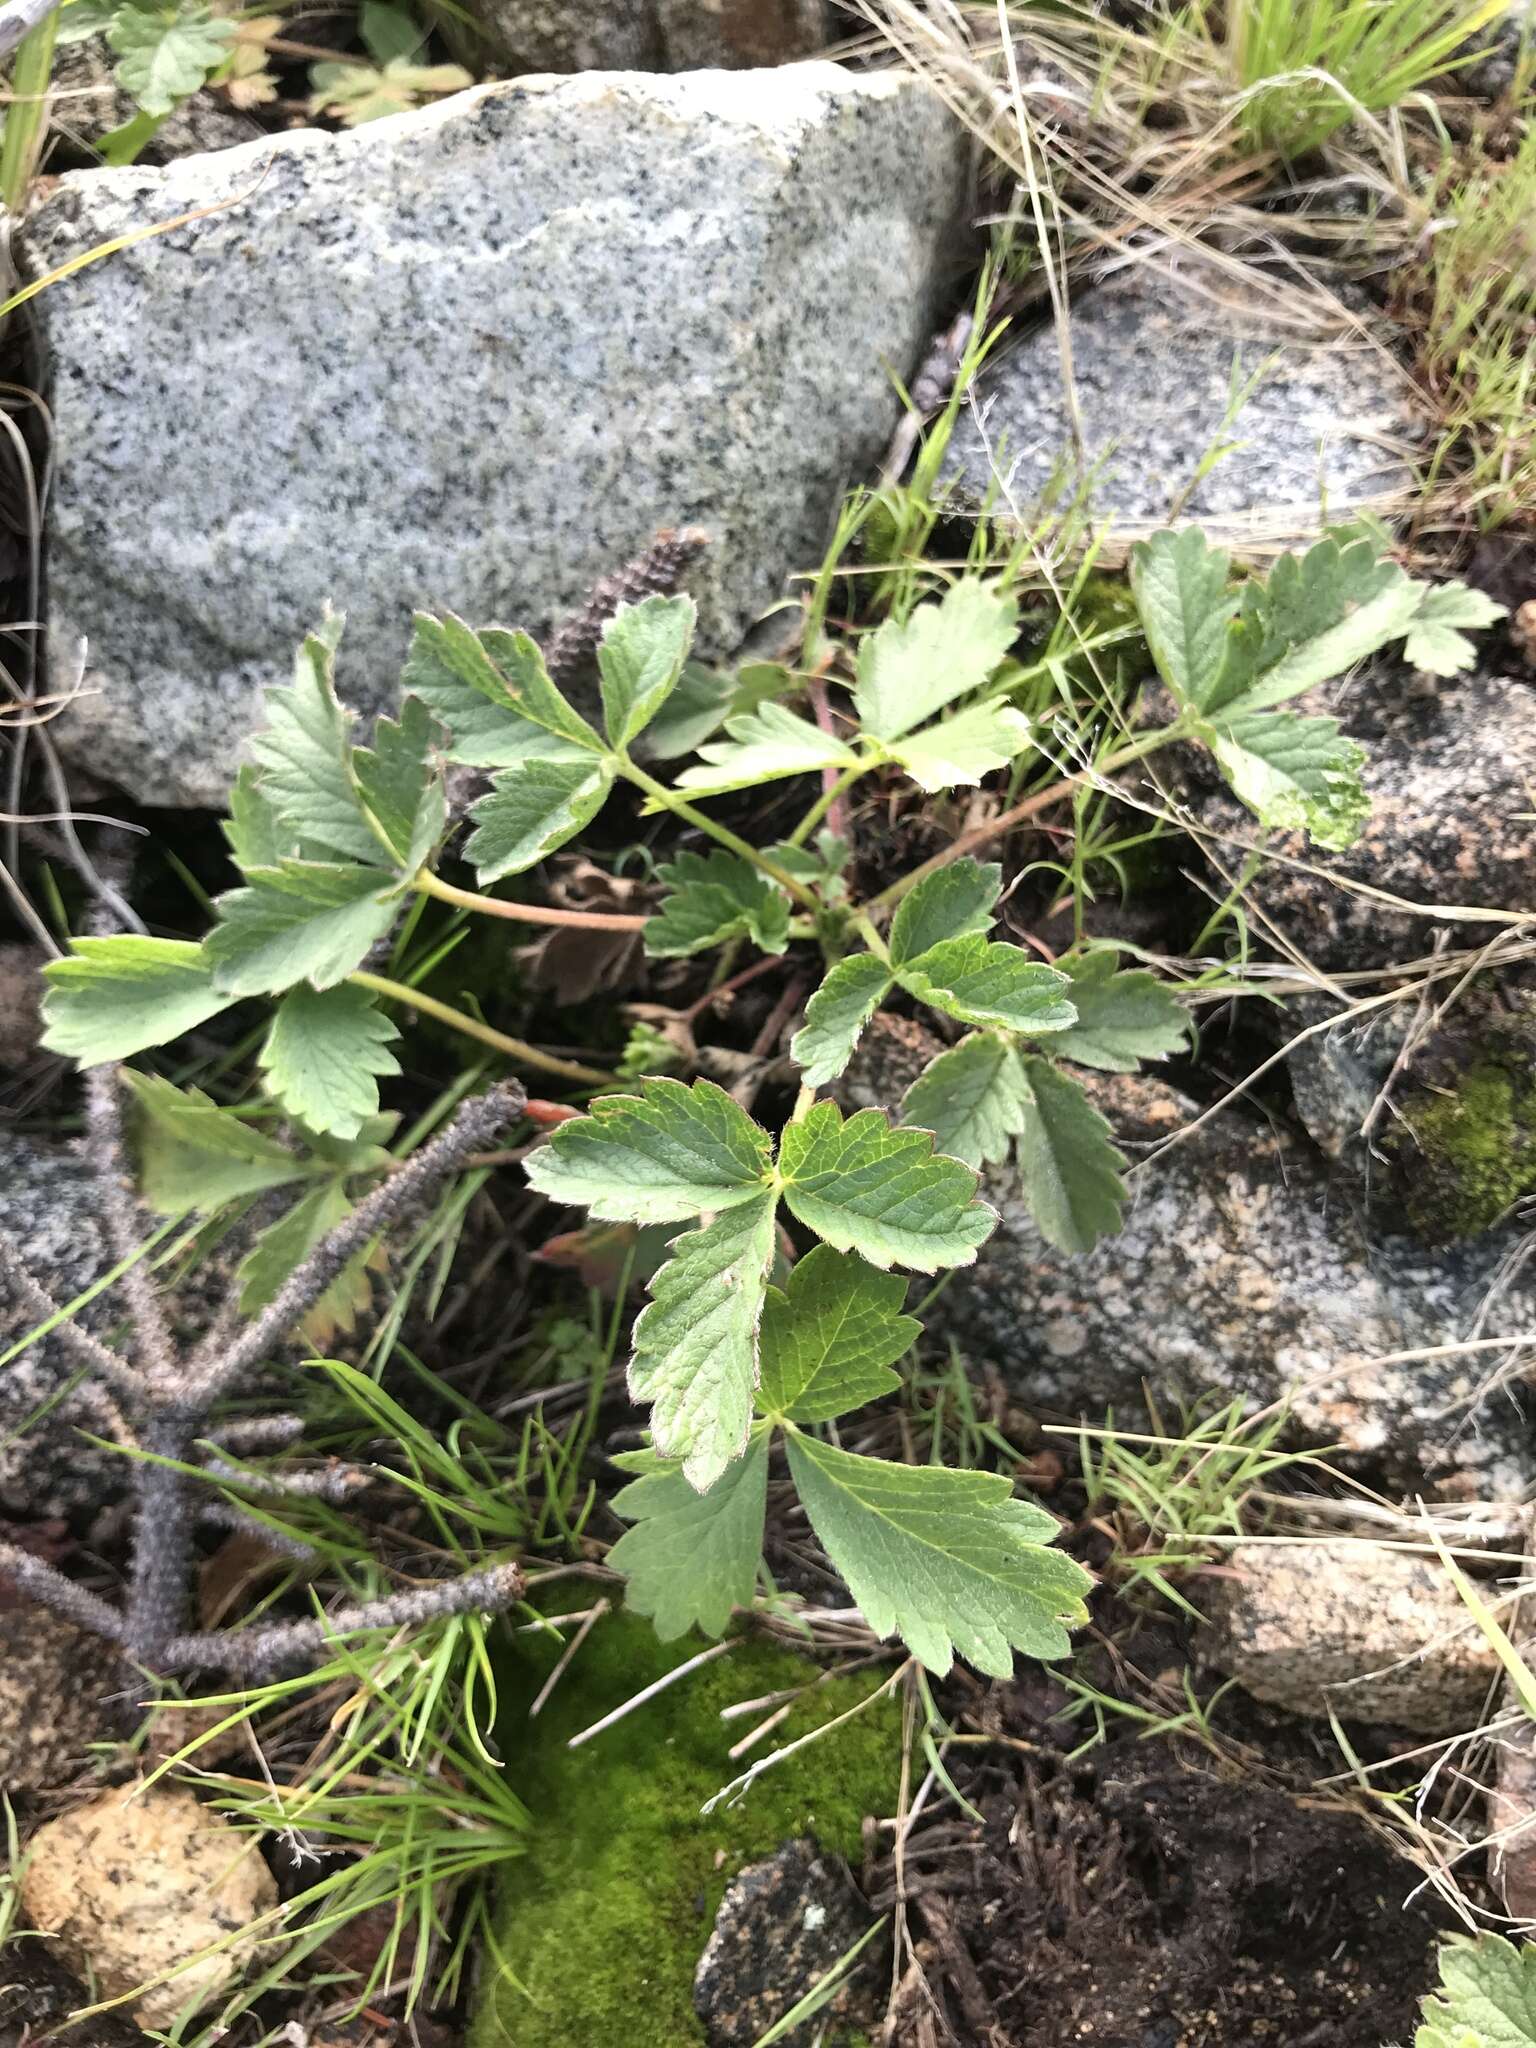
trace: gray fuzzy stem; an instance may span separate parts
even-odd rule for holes
[[[0,1544],[0,1574],[11,1579],[18,1591],[89,1633],[111,1642],[120,1642],[125,1634],[122,1619],[110,1605],[39,1558],[13,1544]]]
[[[167,1670],[166,1645],[185,1628],[190,1586],[194,1511],[190,1502],[188,1475],[175,1467],[188,1459],[193,1425],[184,1412],[174,1410],[153,1419],[146,1428],[144,1447],[149,1456],[135,1462],[137,1502],[133,1557],[127,1600],[126,1648],[133,1660],[152,1672]]]

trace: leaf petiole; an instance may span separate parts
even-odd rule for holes
[[[424,866],[412,877],[411,886],[420,893],[461,908],[514,921],[592,930],[640,932],[647,922],[646,918],[633,914],[578,911],[501,899],[462,889],[445,881]]]
[[[497,1050],[513,1060],[579,1084],[605,1086],[614,1079],[611,1074],[548,1054],[517,1038],[502,1033],[450,1005],[395,980],[359,969],[346,979],[390,1001],[399,1002]]]

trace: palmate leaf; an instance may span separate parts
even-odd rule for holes
[[[892,968],[899,968],[916,959],[941,942],[975,933],[986,934],[1001,886],[1001,867],[963,857],[928,875],[903,897],[893,919],[889,941]]]
[[[802,1119],[787,1126],[780,1141],[779,1173],[787,1206],[798,1220],[839,1251],[855,1251],[881,1269],[897,1264],[922,1272],[972,1264],[978,1246],[995,1228],[996,1213],[976,1198],[976,1173],[960,1161],[935,1153],[931,1133],[894,1127],[878,1109],[863,1109],[845,1121],[835,1103],[815,1103]]]
[[[233,21],[214,18],[207,6],[176,0],[170,5],[151,5],[136,0],[114,10],[106,37],[118,56],[117,77],[122,88],[151,116],[167,116],[181,100],[198,90],[229,55],[236,35]]]
[[[1413,667],[1444,678],[1474,666],[1478,652],[1463,631],[1486,628],[1505,615],[1505,607],[1498,605],[1481,592],[1456,582],[1424,587],[1403,647],[1404,659]]]
[[[1161,676],[1182,706],[1204,709],[1218,694],[1228,656],[1230,631],[1239,600],[1228,588],[1230,561],[1227,553],[1210,545],[1197,527],[1159,533],[1131,548],[1130,581],[1148,644]]]
[[[341,705],[334,687],[334,663],[344,621],[333,615],[303,641],[296,656],[292,685],[269,688],[264,694],[265,726],[250,742],[250,752],[260,772],[260,791],[287,831],[304,845],[332,856],[376,864],[387,857],[363,810],[349,767],[349,736],[353,715]]]
[[[692,642],[697,610],[691,597],[679,595],[670,597],[651,596],[636,604],[621,604],[604,628],[597,656],[606,730],[611,746],[624,750],[651,722],[678,683]]]
[[[1016,1048],[1004,1037],[987,1032],[975,1033],[935,1057],[908,1090],[902,1106],[901,1123],[933,1131],[937,1149],[976,1167],[1005,1161],[1012,1141],[1023,1128],[1031,1097]]]
[[[1019,946],[974,935],[945,940],[899,968],[897,978],[908,991],[932,1007],[965,1023],[999,1026],[1034,1036],[1064,1030],[1076,1020],[1076,1010],[1063,993],[1070,985],[1062,972],[1030,959]]]
[[[1484,1932],[1474,1939],[1453,1936],[1440,1947],[1438,1958],[1440,1985],[1423,2003],[1423,2023],[1415,2034],[1414,2048],[1536,2048],[1536,1945],[1522,1943],[1519,1947],[1499,1935]]]
[[[849,1453],[795,1431],[786,1439],[790,1472],[815,1533],[877,1637],[899,1636],[928,1670],[945,1676],[957,1652],[984,1674],[1009,1678],[1014,1649],[1039,1658],[1063,1657],[1070,1648],[1069,1628],[1085,1622],[1089,1575],[1071,1559],[1047,1547],[1058,1527],[1046,1512],[1013,1497],[1010,1481],[1000,1474],[901,1465]]]
[[[600,812],[612,785],[614,770],[611,760],[583,754],[570,759],[533,758],[494,777],[492,791],[472,808],[476,826],[464,850],[482,885],[528,869],[577,835]]]
[[[805,1022],[791,1040],[790,1055],[801,1068],[803,1081],[813,1089],[826,1085],[844,1072],[862,1032],[893,985],[893,977],[884,963],[871,953],[848,956],[834,965],[806,1006]]]
[[[285,860],[273,868],[248,870],[246,887],[224,893],[215,903],[221,920],[203,941],[215,988],[227,996],[275,994],[306,980],[315,988],[329,988],[354,971],[395,920],[400,904],[399,884],[378,869],[346,864]]]
[[[398,720],[381,717],[376,723],[372,747],[353,749],[351,759],[352,778],[366,816],[386,856],[408,874],[419,868],[440,837],[446,820],[446,803],[441,780],[433,761],[434,719],[421,698],[407,697]]]
[[[612,1499],[615,1513],[633,1524],[607,1554],[607,1565],[627,1575],[626,1605],[653,1620],[659,1639],[670,1642],[695,1625],[712,1638],[723,1635],[735,1609],[751,1606],[762,1552],[769,1458],[769,1429],[760,1426],[752,1431],[746,1451],[702,1494],[695,1491],[676,1464],[668,1464],[651,1451],[620,1454],[613,1462],[637,1476]]]
[[[1305,717],[1289,712],[1239,713],[1225,717],[1209,730],[1208,741],[1234,793],[1268,829],[1304,831],[1323,848],[1344,849],[1356,842],[1371,808],[1360,778],[1365,756],[1357,744],[1341,736],[1338,722],[1329,716]]]
[[[1301,554],[1282,554],[1264,579],[1253,578],[1242,586],[1237,619],[1220,684],[1201,707],[1213,714],[1251,693],[1285,656],[1294,661],[1283,687],[1286,695],[1328,678],[1319,672],[1306,679],[1314,658],[1304,652],[1343,624],[1358,609],[1394,590],[1401,597],[1412,589],[1402,569],[1388,557],[1381,556],[1373,539],[1330,533]],[[1387,620],[1396,609],[1396,599],[1379,614]]]
[[[1103,1071],[1134,1073],[1142,1060],[1164,1057],[1184,1050],[1189,1040],[1189,1017],[1169,990],[1150,973],[1140,969],[1120,970],[1114,947],[1096,947],[1065,966],[1070,979],[1069,997],[1077,1013],[1077,1022],[1053,1038],[1050,1051],[1056,1057]]]
[[[1006,657],[1017,634],[1017,605],[997,585],[967,576],[954,583],[939,602],[917,605],[905,620],[889,620],[865,636],[859,648],[854,702],[863,731],[888,744],[922,725],[950,702],[983,686]]]
[[[541,651],[527,633],[490,627],[477,633],[453,614],[436,617],[418,612],[402,681],[404,689],[422,699],[450,732],[449,758],[467,765],[491,769],[510,767],[532,759],[569,759],[606,755],[608,750],[598,733],[570,706],[549,678]]]
[[[399,1074],[399,1063],[387,1047],[399,1034],[366,988],[345,984],[320,992],[305,986],[287,991],[277,1008],[259,1059],[267,1087],[288,1113],[313,1131],[351,1140],[379,1110],[378,1077]]]
[[[746,1446],[758,1376],[758,1344],[769,1270],[775,1250],[775,1196],[765,1187],[750,1201],[726,1209],[705,1227],[679,1236],[671,1257],[651,1281],[651,1301],[636,1320],[628,1379],[632,1399],[650,1404],[653,1445],[662,1457],[680,1460],[687,1484],[701,1492],[712,1485]]]
[[[794,1265],[784,1290],[769,1287],[761,1329],[759,1408],[763,1413],[807,1424],[834,1419],[896,1388],[901,1377],[890,1369],[922,1332],[919,1322],[900,1312],[908,1282],[823,1244],[815,1247]]]
[[[923,790],[930,793],[979,783],[984,776],[1007,765],[1030,742],[1031,726],[1022,713],[1004,705],[980,704],[960,711],[957,715],[890,743],[887,750]]]
[[[162,1078],[129,1072],[126,1077],[133,1099],[132,1127],[142,1198],[159,1214],[171,1216],[216,1210],[229,1202],[313,1176],[317,1168],[197,1089],[180,1089]]]
[[[87,1067],[124,1059],[146,1048],[166,1044],[228,1008],[236,998],[214,986],[211,961],[202,947],[188,942],[130,935],[75,940],[71,955],[48,964],[44,971],[47,990],[44,1000],[44,1046]]]
[[[640,1096],[598,1096],[585,1116],[563,1124],[528,1159],[525,1170],[533,1186],[552,1200],[586,1207],[601,1220],[671,1223],[752,1200],[767,1184],[771,1161],[770,1138],[730,1096],[708,1080],[689,1085],[659,1078],[643,1083]]]
[[[644,934],[645,950],[652,957],[682,957],[745,935],[764,953],[781,954],[788,945],[790,910],[786,895],[747,861],[721,848],[703,855],[687,851],[656,871],[668,892],[658,913],[647,921]]]
[[[686,662],[678,683],[647,730],[646,749],[652,760],[671,760],[693,752],[731,717],[747,715],[764,701],[788,694],[794,686],[790,671],[779,663],[745,662],[734,676],[716,672],[696,660]]]
[[[700,764],[687,769],[675,778],[675,788],[696,794],[719,794],[829,767],[841,768],[853,765],[859,758],[850,747],[778,704],[767,701],[752,712],[726,720],[727,740],[711,742],[699,748]]]
[[[1015,1143],[1024,1199],[1041,1234],[1058,1249],[1074,1254],[1089,1251],[1099,1239],[1119,1231],[1126,1194],[1122,1173],[1126,1161],[1113,1143],[1108,1124],[1078,1084],[1038,1056],[1021,1055],[1019,1063],[1028,1092],[1022,1129]]]

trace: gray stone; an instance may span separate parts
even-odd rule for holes
[[[86,1759],[88,1745],[118,1733],[110,1702],[123,1685],[119,1653],[47,1610],[25,1603],[12,1607],[0,1605],[0,1787],[10,1794],[57,1789]]]
[[[742,1869],[728,1886],[695,1976],[694,2001],[711,2048],[750,2048],[823,1977],[869,1929],[875,1918],[840,1860],[819,1855],[815,1841],[797,1838],[767,1858]],[[867,1946],[845,1983],[820,2014],[780,2037],[787,2048],[812,2048],[830,2022],[836,2027],[874,2025],[880,2010],[879,1988],[889,1972],[888,1953],[877,1941]]]
[[[599,69],[641,69],[661,72],[772,65],[810,56],[830,41],[831,27],[823,0],[473,0],[472,11],[497,60],[512,70],[566,72]]]
[[[1412,483],[1411,469],[1380,441],[1418,431],[1411,386],[1378,349],[1307,343],[1254,310],[1230,308],[1231,281],[1213,279],[1207,292],[1140,263],[1079,294],[1071,308],[1072,374],[1088,463],[1100,465],[1089,493],[1092,515],[1121,538],[1166,524],[1172,510],[1233,541],[1296,540],[1366,509],[1382,507]],[[1029,336],[982,371],[957,424],[941,472],[963,503],[978,503],[1001,482],[997,509],[1029,523],[1040,495],[1072,453],[1072,419],[1056,330],[1052,324]],[[1269,364],[1234,422],[1227,418],[1234,378],[1249,379]],[[1197,483],[1198,467],[1218,442],[1241,443]]]
[[[66,139],[82,150],[92,151],[103,135],[135,117],[140,110],[133,98],[116,83],[116,57],[102,36],[58,45],[54,57],[50,120]],[[137,161],[157,166],[191,154],[229,148],[260,138],[265,132],[259,123],[237,110],[210,88],[195,93],[173,110],[141,152]]]
[[[1502,1672],[1497,1656],[1438,1561],[1377,1542],[1310,1538],[1294,1543],[1244,1544],[1224,1553],[1224,1572],[1201,1580],[1197,1600],[1211,1627],[1199,1640],[1203,1655],[1261,1700],[1308,1716],[1324,1716],[1330,1708],[1344,1720],[1394,1724],[1433,1737],[1461,1735],[1480,1724],[1491,1688]]]
[[[921,81],[896,71],[857,74],[821,62],[758,72],[541,77],[485,88],[346,134],[300,133],[164,168],[83,172],[64,177],[28,222],[24,259],[35,274],[114,237],[201,207],[205,217],[132,244],[37,301],[55,363],[56,442],[50,565],[57,685],[71,679],[81,635],[90,645],[86,692],[53,729],[73,758],[155,803],[218,803],[257,715],[259,686],[285,676],[296,640],[331,600],[350,617],[340,682],[367,709],[391,694],[415,604],[544,630],[663,526],[702,525],[715,540],[695,580],[705,649],[732,646],[793,570],[816,560],[840,492],[878,453],[897,414],[889,371],[907,372],[931,329],[966,173],[963,135]]]
[[[1452,90],[1492,102],[1512,90],[1522,62],[1529,68],[1536,59],[1536,4],[1531,0],[1514,0],[1491,32],[1493,38],[1477,61],[1454,75]],[[1485,31],[1476,40],[1483,43],[1490,32]]]
[[[1034,1228],[1012,1171],[989,1171],[981,1192],[999,1210],[1000,1224],[972,1267],[956,1274],[927,1317],[930,1337],[955,1340],[976,1366],[996,1366],[1015,1397],[1052,1416],[1101,1422],[1111,1407],[1128,1427],[1150,1388],[1165,1414],[1200,1397],[1238,1398],[1255,1408],[1289,1397],[1295,1439],[1333,1446],[1384,1483],[1493,1500],[1521,1499],[1536,1477],[1536,1457],[1516,1389],[1484,1390],[1511,1355],[1496,1350],[1383,1363],[1389,1356],[1452,1345],[1467,1337],[1528,1333],[1536,1322],[1536,1293],[1519,1279],[1488,1300],[1490,1288],[1521,1233],[1513,1228],[1438,1251],[1366,1226],[1338,1178],[1310,1147],[1231,1109],[1135,1172],[1123,1231],[1080,1257],[1055,1251]],[[1138,1160],[1195,1120],[1198,1106],[1155,1078],[1078,1074],[1129,1155]],[[875,1029],[844,1086],[854,1105],[896,1103],[935,1045],[908,1024],[895,1035]]]
[[[45,957],[38,946],[20,943],[0,943],[0,1068],[14,1069],[26,1066],[38,1055],[41,1027],[42,965]]]

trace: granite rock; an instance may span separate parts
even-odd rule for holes
[[[1123,1419],[1141,1411],[1150,1388],[1165,1412],[1205,1396],[1263,1407],[1289,1394],[1295,1440],[1341,1447],[1342,1457],[1386,1484],[1499,1501],[1521,1498],[1536,1477],[1536,1457],[1517,1388],[1484,1393],[1507,1353],[1485,1352],[1383,1363],[1389,1356],[1450,1345],[1474,1333],[1492,1338],[1531,1330],[1536,1304],[1530,1284],[1517,1279],[1489,1302],[1489,1289],[1520,1233],[1510,1228],[1440,1251],[1368,1227],[1328,1163],[1306,1142],[1230,1109],[1153,1160],[1147,1154],[1193,1122],[1198,1107],[1159,1079],[1078,1074],[1137,1168],[1122,1232],[1076,1258],[1054,1250],[1034,1228],[1011,1171],[989,1170],[981,1192],[999,1211],[999,1226],[972,1267],[956,1273],[926,1319],[939,1343],[953,1338],[975,1366],[996,1366],[1013,1395],[1045,1414],[1100,1422],[1111,1407]],[[894,1104],[935,1046],[918,1027],[871,1031],[843,1087],[850,1105]]]
[[[1199,1640],[1203,1655],[1257,1698],[1297,1713],[1322,1717],[1332,1708],[1343,1720],[1394,1724],[1433,1737],[1457,1735],[1477,1726],[1502,1666],[1439,1562],[1373,1541],[1308,1539],[1300,1543],[1241,1544],[1223,1555],[1224,1575],[1202,1579],[1197,1599],[1211,1627]]]
[[[41,1029],[42,966],[46,957],[38,946],[22,943],[0,943],[0,1068],[14,1069],[26,1066],[38,1055]]]
[[[1302,540],[1365,509],[1384,506],[1412,482],[1407,462],[1381,443],[1417,432],[1411,387],[1379,350],[1303,341],[1254,310],[1227,309],[1229,282],[1199,290],[1186,272],[1176,278],[1140,263],[1080,292],[1071,306],[1072,372],[1088,464],[1101,464],[1089,492],[1092,516],[1120,539],[1165,525],[1171,510],[1232,541]],[[977,379],[950,442],[942,472],[962,504],[977,503],[1000,482],[999,509],[1029,523],[1040,495],[1072,453],[1072,423],[1056,329],[1046,325],[994,360]],[[1234,378],[1249,379],[1268,364],[1234,423],[1227,419]],[[1230,439],[1241,443],[1197,483],[1198,468],[1213,446]]]
[[[24,262],[34,275],[116,236],[200,207],[203,217],[120,250],[37,303],[53,359],[56,436],[50,563],[52,636],[61,677],[88,641],[87,691],[53,729],[73,759],[155,804],[221,801],[265,683],[284,678],[297,640],[331,601],[349,615],[340,686],[368,710],[392,694],[415,604],[545,630],[663,526],[702,525],[715,540],[693,581],[705,650],[733,646],[792,570],[816,560],[842,488],[879,452],[898,412],[889,371],[907,372],[933,326],[966,175],[964,135],[914,76],[806,63],[763,72],[547,76],[488,86],[346,134],[297,133],[167,167],[74,173],[61,179],[26,224]]]
[[[871,1927],[875,1918],[840,1860],[821,1856],[814,1841],[804,1838],[789,1842],[771,1856],[741,1870],[728,1886],[695,1976],[694,2001],[711,2048],[749,2048],[822,1978]],[[867,1946],[843,1987],[818,2016],[780,2037],[788,2048],[811,2048],[829,2021],[846,2026],[873,2026],[881,2009],[880,1988],[890,1969],[877,1941]]]
[[[145,2027],[169,2027],[183,2007],[205,2003],[236,1982],[257,1952],[258,1934],[251,1924],[278,1904],[277,1884],[250,1837],[184,1790],[128,1784],[48,1821],[34,1836],[20,1882],[22,1907],[34,1928],[51,1939],[65,1963],[106,1997],[120,1996],[185,1963],[191,1965],[134,2000],[134,2013]]]
[[[43,1608],[27,1603],[0,1607],[0,1786],[9,1793],[53,1790],[84,1762],[89,1744],[118,1733],[109,1701],[123,1686],[119,1653]]]
[[[598,69],[636,69],[662,72],[772,65],[810,56],[828,42],[832,31],[823,0],[473,0],[472,11],[496,61],[515,71],[564,73]]]

